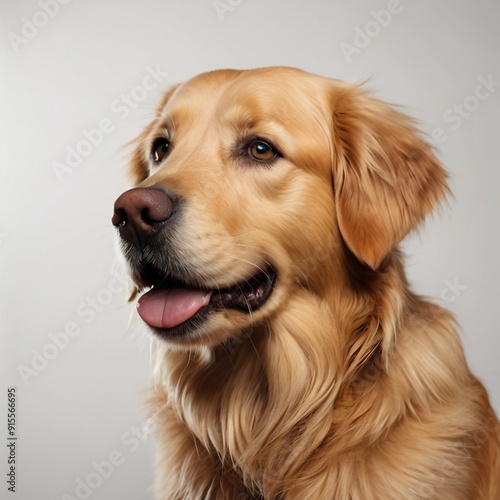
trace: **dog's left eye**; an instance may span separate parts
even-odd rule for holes
[[[278,152],[270,145],[266,142],[262,140],[254,140],[249,144],[248,149],[248,154],[255,160],[264,162],[268,162],[274,159],[279,156]]]
[[[159,138],[154,141],[152,149],[152,156],[155,163],[161,163],[168,154],[170,146],[170,142],[164,138]]]

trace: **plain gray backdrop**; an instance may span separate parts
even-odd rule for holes
[[[6,435],[7,388],[17,387],[17,493],[11,494],[1,479],[0,498],[123,500],[148,499],[153,473],[154,439],[148,432],[145,402],[148,392],[150,340],[135,319],[134,306],[127,303],[116,256],[114,232],[110,220],[114,200],[127,186],[125,169],[130,148],[125,145],[144,128],[162,92],[171,85],[208,69],[290,65],[326,76],[352,81],[363,81],[381,99],[400,105],[421,124],[450,173],[453,194],[448,206],[405,243],[408,273],[415,290],[447,305],[457,316],[470,366],[489,389],[495,409],[500,410],[499,258],[500,158],[500,5],[499,1],[415,0],[337,1],[191,0],[109,1],[85,0],[0,1],[1,108],[0,247],[0,308],[1,348],[0,435]],[[0,453],[1,478],[7,470],[7,451]]]

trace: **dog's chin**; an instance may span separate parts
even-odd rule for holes
[[[205,345],[221,343],[237,332],[252,325],[256,316],[260,316],[273,293],[277,283],[277,272],[274,266],[268,265],[259,269],[256,273],[229,286],[208,286],[193,277],[193,273],[183,270],[177,270],[175,274],[161,269],[147,262],[142,262],[134,270],[134,277],[139,289],[146,291],[139,299],[137,306],[138,314],[156,336],[170,343]]]

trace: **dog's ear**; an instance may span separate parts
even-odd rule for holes
[[[396,244],[428,214],[447,194],[446,173],[434,155],[431,146],[422,140],[414,126],[412,119],[398,112],[388,105],[371,97],[358,87],[352,86],[338,89],[338,83],[331,95],[333,116],[333,168],[334,192],[338,222],[341,233],[347,245],[357,258],[375,270]]]
[[[149,176],[149,167],[144,149],[147,142],[151,138],[151,134],[158,125],[158,121],[162,118],[162,112],[179,85],[174,85],[167,90],[156,110],[154,118],[139,136],[129,143],[135,147],[129,166],[129,174],[133,185],[137,186]]]

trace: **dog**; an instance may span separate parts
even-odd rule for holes
[[[500,500],[500,424],[491,407],[485,389],[468,368],[452,314],[412,292],[404,272],[398,243],[448,197],[447,174],[409,116],[373,97],[363,86],[317,76],[293,68],[273,67],[250,70],[220,70],[204,73],[167,91],[151,123],[138,138],[130,164],[134,187],[117,198],[112,219],[139,299],[136,310],[157,341],[153,359],[152,408],[159,448],[155,494],[159,500],[240,499],[324,500]]]

